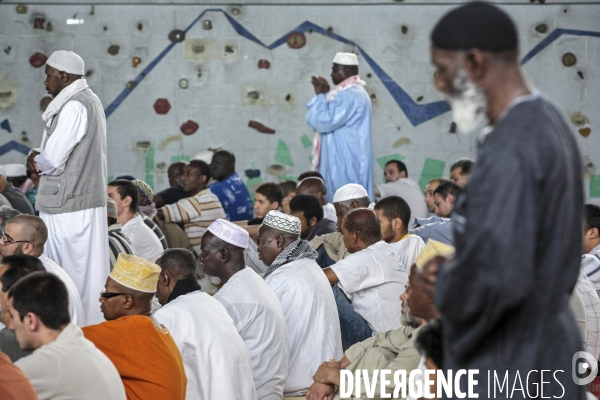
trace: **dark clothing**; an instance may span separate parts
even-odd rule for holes
[[[318,256],[316,260],[315,260],[319,266],[323,269],[331,266],[331,265],[335,264],[336,260],[335,262],[328,254],[324,246],[325,245],[320,245],[317,249]]]
[[[201,287],[195,279],[187,278],[186,279],[182,279],[176,282],[175,286],[172,291],[168,298],[167,303],[168,303],[174,300],[178,297],[195,291],[201,290]]]
[[[494,369],[501,381],[508,370],[508,388],[512,388],[519,372],[524,388],[533,393],[543,385],[544,396],[578,400],[584,399],[586,386],[577,386],[572,379],[571,357],[578,351],[583,351],[583,344],[568,302],[578,277],[582,245],[582,208],[583,204],[582,163],[577,143],[564,117],[549,100],[539,97],[516,104],[479,145],[477,163],[464,193],[458,197],[453,214],[456,257],[454,261],[442,266],[438,274],[435,301],[443,319],[444,370],[479,369],[478,382],[474,389],[480,398],[488,398],[487,384],[488,369],[494,385]],[[494,398],[510,398],[510,389],[506,388]],[[539,370],[563,371],[542,376]],[[460,386],[466,390],[467,379],[463,379]],[[511,398],[521,398],[521,391]],[[531,370],[539,371],[526,377]]]
[[[120,224],[114,224],[108,227],[109,251],[110,271],[112,271],[117,259],[119,254],[128,254],[137,256],[137,253],[128,237],[122,232]]]
[[[142,216],[143,221],[145,224],[147,226],[154,232],[159,239],[163,248],[163,250],[167,250],[169,248],[164,234],[160,228],[152,219],[147,216],[143,214],[139,214]]]
[[[309,241],[313,239],[314,237],[335,232],[338,232],[336,223],[326,218],[322,218],[312,229],[309,233],[305,240]]]
[[[247,223],[248,226],[254,225],[258,225],[262,224],[264,218],[254,218],[250,220]]]
[[[332,288],[337,307],[340,324],[343,351],[345,351],[353,345],[373,337],[373,332],[371,327],[365,319],[358,313],[354,309],[352,303],[339,287],[336,283]]]
[[[9,182],[7,186],[1,193],[10,203],[13,208],[24,214],[34,215],[34,210],[31,204],[28,199],[25,195],[21,190],[16,188]]]
[[[9,328],[5,328],[0,331],[0,347],[1,351],[7,355],[13,363],[23,357],[30,355],[33,351],[27,351],[21,350],[16,338],[15,332]]]
[[[180,200],[184,198],[192,197],[193,195],[192,193],[184,191],[181,185],[176,186],[170,187],[154,195],[156,196],[160,196],[163,200],[166,206],[167,205],[173,204]]]

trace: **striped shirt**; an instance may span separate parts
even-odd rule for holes
[[[125,234],[121,230],[121,224],[113,224],[108,228],[109,248],[110,268],[111,272],[119,254],[129,254],[137,256],[137,254],[131,242]]]
[[[201,248],[200,244],[202,236],[213,221],[220,218],[227,219],[224,210],[218,197],[211,192],[210,189],[204,189],[194,196],[179,200],[176,204],[167,205],[162,208],[166,224],[167,222],[181,222],[193,248],[197,254],[201,254]]]
[[[594,247],[591,252],[582,256],[581,266],[581,270],[587,275],[594,285],[596,290],[600,297],[600,244],[599,246]]]
[[[163,250],[167,250],[168,249],[168,245],[165,237],[161,229],[160,228],[152,219],[145,215],[140,213],[145,224],[147,226],[154,232],[159,239],[163,248]]]

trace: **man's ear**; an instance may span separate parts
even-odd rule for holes
[[[593,227],[595,228],[591,228],[588,230],[589,238],[591,239],[595,239],[599,238],[600,234],[598,228]]]
[[[470,79],[475,83],[477,83],[484,79],[487,71],[487,61],[485,55],[480,50],[476,49],[470,49],[464,57],[464,65],[465,69],[468,74]]]
[[[275,201],[276,202],[271,203],[271,210],[278,210],[280,207],[281,206],[279,202]]]
[[[130,309],[132,308],[134,304],[133,301],[133,297],[129,295],[122,296],[123,298],[123,309],[126,310]]]
[[[279,249],[283,250],[284,242],[284,237],[281,235],[275,235],[273,239],[275,242],[277,249]]]
[[[221,255],[221,260],[223,263],[227,263],[229,261],[230,257],[230,252],[225,248],[221,248],[219,251],[220,257]]]
[[[58,75],[59,75],[59,79],[61,83],[65,83],[69,81],[69,77],[67,73],[63,71],[60,71]]]
[[[207,177],[206,175],[202,175],[200,176],[200,180],[202,183],[206,183],[207,181]]]
[[[400,172],[399,173],[400,177],[402,178],[406,178],[407,176],[406,177],[407,172],[406,171],[402,171]]]
[[[130,196],[126,196],[123,200],[123,202],[124,208],[129,209],[132,202],[132,198]]]
[[[308,219],[308,225],[311,227],[315,226],[317,223],[318,222],[316,217],[311,217],[309,221]]]
[[[351,234],[352,240],[352,244],[356,244],[357,243],[359,238],[358,237],[357,233],[356,232],[352,232]]]
[[[163,284],[163,285],[168,287],[170,283],[171,279],[170,274],[167,270],[163,270],[159,278]]]
[[[454,205],[455,201],[455,199],[456,199],[454,195],[448,194],[447,198],[447,202],[452,205]]]
[[[24,254],[29,255],[34,249],[34,248],[33,244],[29,243],[23,243],[23,245],[21,248]]]
[[[392,221],[392,229],[396,231],[398,231],[402,230],[403,224],[401,219],[399,218],[394,218]]]
[[[40,324],[41,322],[37,316],[33,313],[32,312],[28,312],[23,320],[25,321],[25,318],[27,318],[26,326],[30,332],[34,332],[39,330],[41,326]],[[19,318],[19,316],[18,312],[14,314],[13,315],[14,318]]]

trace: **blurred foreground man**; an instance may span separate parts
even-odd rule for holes
[[[456,122],[463,131],[473,130],[486,115],[491,125],[484,129],[478,140],[477,165],[465,190],[457,199],[453,212],[456,258],[448,263],[434,261],[440,268],[426,268],[429,285],[436,284],[435,300],[443,319],[444,370],[479,369],[478,384],[474,388],[479,397],[487,398],[487,370],[508,376],[508,387],[496,394],[496,398],[511,398],[509,389],[524,376],[528,377],[524,387],[532,395],[543,386],[543,396],[576,399],[585,399],[585,387],[575,384],[571,375],[571,361],[576,352],[583,350],[580,336],[568,304],[569,296],[578,278],[582,238],[581,222],[583,199],[581,158],[575,139],[564,116],[549,99],[530,88],[519,66],[518,37],[514,23],[507,14],[489,3],[473,2],[452,10],[440,20],[432,32],[431,59],[436,68],[435,86],[448,96]],[[542,375],[541,370],[553,370],[554,377]],[[467,381],[461,380],[461,390],[466,391]]]
[[[45,252],[48,257],[66,270],[79,290],[87,323],[97,323],[103,320],[95,299],[95,293],[100,290],[109,271],[106,214],[107,178],[106,120],[104,110],[99,99],[87,85],[84,75],[84,61],[80,56],[70,51],[53,52],[46,64],[44,86],[53,99],[42,115],[45,126],[41,147],[31,151],[27,161],[28,169],[41,175],[35,206],[49,231]]]

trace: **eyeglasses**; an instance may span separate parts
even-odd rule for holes
[[[14,240],[5,234],[1,236],[0,239],[1,244],[6,245],[10,245],[16,243],[28,243],[33,244],[29,241],[23,240]]]
[[[122,295],[129,295],[128,293],[116,292],[106,292],[105,290],[101,290],[99,293],[101,298],[106,298],[106,299]]]

